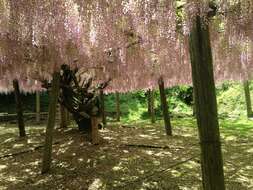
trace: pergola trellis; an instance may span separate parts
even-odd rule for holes
[[[123,92],[141,89],[155,88],[159,79],[161,84],[161,76],[166,87],[178,84],[189,84],[193,81],[198,124],[202,154],[203,185],[205,190],[221,190],[225,189],[220,145],[214,80],[221,81],[229,79],[236,80],[246,80],[251,78],[253,65],[252,61],[253,51],[252,45],[253,35],[253,6],[251,1],[217,0],[215,4],[205,0],[193,0],[176,7],[179,1],[147,0],[122,0],[109,2],[101,0],[86,1],[76,0],[37,1],[31,0],[0,0],[0,70],[1,74],[0,83],[0,90],[5,91],[12,90],[10,81],[18,79],[22,90],[40,89],[39,83],[33,81],[52,80],[52,96],[50,104],[47,137],[48,145],[45,151],[45,163],[43,172],[48,171],[50,164],[52,139],[49,134],[53,131],[56,104],[59,86],[59,70],[62,64],[66,64],[73,68],[77,67],[82,68],[88,67],[103,68],[95,70],[95,75],[100,82],[112,78],[111,86],[107,88],[107,92]],[[177,17],[181,18],[180,23]]]

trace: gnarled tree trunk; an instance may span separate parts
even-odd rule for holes
[[[103,118],[103,122],[105,123],[104,106],[103,94],[103,90],[109,83],[110,79],[103,83],[98,83],[98,81],[93,82],[93,77],[88,75],[88,73],[85,73],[86,71],[76,69],[72,69],[67,65],[62,65],[61,68],[60,84],[59,103],[67,109],[73,116],[73,118],[76,122],[80,131],[84,131],[90,135],[92,130],[92,124],[97,123],[97,122],[92,122],[92,118],[96,117],[98,122],[102,114]],[[49,89],[52,85],[46,81],[43,82],[43,87]],[[65,113],[61,115],[64,116],[63,120],[66,120]]]
[[[80,119],[75,117],[75,115],[73,115],[74,121],[75,119],[77,126],[78,124],[78,129],[81,131],[89,134],[91,132],[92,128],[91,118],[84,118]]]

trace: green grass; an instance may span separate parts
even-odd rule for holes
[[[248,136],[250,132],[251,134],[253,130],[253,120],[241,117],[242,118],[232,119],[228,119],[230,118],[224,119],[219,120],[221,129],[225,130],[227,133],[231,132],[231,134],[236,135],[244,136]]]
[[[218,86],[216,91],[217,93],[217,98],[219,118],[232,118],[237,119],[241,118],[246,120],[246,107],[245,103],[243,85],[240,83],[235,83],[227,82]],[[129,93],[120,95],[120,101],[122,121],[125,122],[132,122],[140,120],[147,120],[149,119],[147,111],[147,99],[144,91],[139,91],[137,92]],[[177,87],[166,90],[167,97],[169,105],[169,111],[173,118],[179,116],[183,117],[192,115],[192,106],[189,102],[190,93],[192,92],[189,87],[183,87]],[[106,110],[109,112],[115,112],[115,95],[106,95]],[[162,115],[160,101],[159,92],[155,90],[155,112],[158,119],[162,119]],[[250,89],[253,90],[253,85],[250,85]]]
[[[226,82],[217,86],[217,99],[220,122],[220,126],[229,130],[231,128],[236,128],[246,134],[251,128],[251,121],[246,118],[246,109],[244,97],[243,85],[239,83]],[[169,111],[172,118],[172,122],[176,125],[190,126],[196,123],[190,117],[192,114],[192,88],[187,86],[180,86],[166,89],[166,93],[169,105]],[[121,94],[120,95],[121,122],[126,124],[131,123],[143,123],[150,121],[147,110],[147,99],[145,91],[136,91],[136,92]],[[0,95],[0,112],[4,112],[15,113],[15,103],[13,94],[7,95]],[[35,94],[24,94],[22,96],[24,112],[35,112]],[[112,113],[116,110],[115,94],[110,94],[105,96],[105,103],[106,111]],[[157,120],[162,120],[162,114],[160,102],[159,92],[157,89],[154,96],[155,98],[155,113]],[[41,107],[42,111],[47,111],[48,101],[48,96],[46,92],[41,95]],[[108,120],[112,121],[115,119],[109,116]],[[253,85],[250,85],[250,89],[253,90]]]
[[[226,85],[226,84],[220,86],[217,91],[217,98],[218,108],[219,114],[224,116],[227,117],[238,117],[245,116],[246,118],[246,106],[244,94],[243,85],[239,83],[232,83],[234,84],[230,84]]]

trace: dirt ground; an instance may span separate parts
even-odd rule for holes
[[[100,131],[101,140],[99,145],[93,145],[88,142],[84,134],[81,134],[74,125],[67,129],[56,129],[54,136],[54,141],[52,163],[52,168],[49,174],[41,175],[40,173],[44,139],[44,126],[34,125],[27,126],[28,137],[20,140],[17,135],[17,130],[15,124],[1,124],[0,129],[0,190],[33,190],[37,189],[46,190],[65,190],[69,189],[74,190],[94,190],[98,189],[115,190],[154,190],[158,189],[171,190],[197,190],[202,189],[201,182],[200,153],[196,128],[190,126],[173,123],[173,137],[166,137],[162,123],[161,121],[153,125],[148,124],[148,122],[133,123],[130,125],[123,125],[115,123],[111,123],[107,128]],[[248,190],[253,189],[253,137],[252,139],[253,130],[247,135],[239,136],[235,130],[221,130],[223,154],[226,185],[228,190]]]

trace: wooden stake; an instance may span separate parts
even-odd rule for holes
[[[164,121],[165,126],[166,134],[170,136],[172,135],[172,129],[171,125],[170,118],[168,110],[168,106],[167,102],[166,97],[164,86],[164,81],[162,77],[158,80],[160,95],[161,105],[163,113]]]
[[[38,91],[36,91],[36,122],[39,123],[40,121],[40,92]]]
[[[217,113],[217,102],[216,98],[214,78],[213,74],[212,55],[210,42],[209,35],[209,29],[207,23],[204,18],[199,17],[201,16],[196,16],[195,20],[192,25],[189,41],[193,83],[196,108],[196,113],[201,149],[201,160],[202,174],[203,190],[225,190],[224,177],[223,164],[221,148],[219,127]]]
[[[17,79],[15,79],[14,81],[13,79],[13,84],[15,97],[16,105],[17,118],[19,131],[19,136],[21,137],[25,137],[26,135],[24,122],[23,115],[22,103],[21,98],[19,86],[19,83]]]
[[[119,94],[120,93],[116,92],[116,112],[117,116],[116,114],[116,119],[119,123],[120,119],[120,103]]]
[[[249,118],[253,117],[253,113],[251,103],[251,99],[249,86],[249,82],[247,79],[245,82],[244,80],[243,86],[244,84],[244,89],[245,97],[247,112],[247,117]]]
[[[55,124],[56,114],[56,110],[58,99],[59,94],[59,90],[60,74],[57,72],[56,71],[53,75],[52,88],[50,92],[50,96],[49,111],[47,128],[46,129],[45,144],[43,156],[42,169],[42,174],[45,173],[47,173],[50,169],[51,161],[52,149],[53,133]]]

